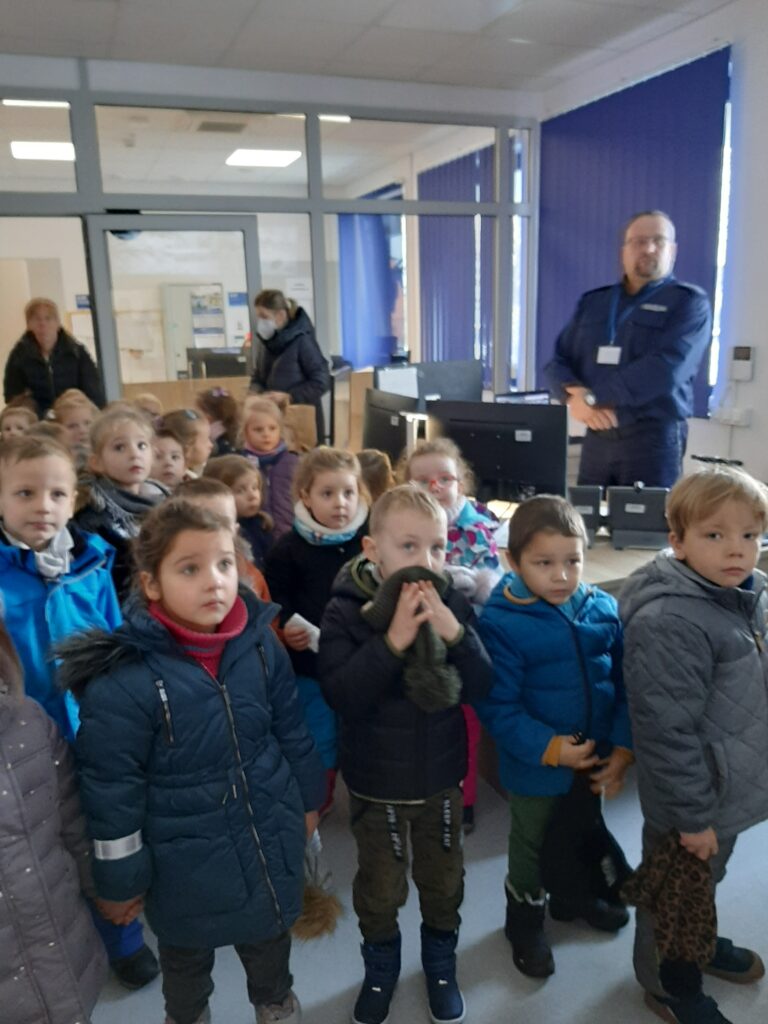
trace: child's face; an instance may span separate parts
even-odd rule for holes
[[[409,467],[409,479],[414,483],[431,494],[438,502],[442,506],[447,509],[453,508],[457,503],[463,488],[458,476],[457,466],[454,460],[448,456],[436,453],[415,456],[411,461]]]
[[[73,514],[76,482],[74,470],[70,462],[57,454],[3,466],[0,488],[0,509],[5,529],[10,535],[37,552],[43,550],[54,536],[64,527]]]
[[[94,417],[92,411],[86,407],[72,407],[64,412],[59,421],[67,432],[68,444],[72,448],[88,444],[90,430]]]
[[[416,566],[440,573],[444,567],[447,538],[447,524],[444,516],[438,521],[429,516],[407,509],[393,509],[386,518],[375,535],[363,538],[363,549],[367,558],[376,564],[383,579],[404,568]]]
[[[4,441],[25,434],[30,425],[29,419],[26,415],[17,413],[9,412],[3,419],[0,433]]]
[[[326,470],[315,476],[308,490],[302,491],[300,497],[314,519],[323,526],[332,529],[342,529],[348,525],[357,513],[359,499],[357,478],[353,473],[343,470]]]
[[[578,537],[570,537],[543,531],[535,534],[521,554],[518,562],[510,561],[515,572],[520,575],[531,593],[554,605],[562,605],[570,599],[581,581],[583,569],[583,540]]]
[[[233,533],[228,530],[213,531],[183,530],[177,536],[163,558],[156,578],[144,571],[139,576],[145,596],[150,600],[159,602],[171,618],[185,628],[204,633],[213,633],[234,605],[237,595],[238,582]]]
[[[91,455],[89,463],[94,472],[108,478],[123,489],[133,493],[138,493],[142,485],[150,475],[152,460],[151,433],[136,423],[128,420],[117,424],[114,430],[105,441],[100,451]]]
[[[721,587],[740,587],[757,566],[763,529],[762,523],[746,502],[730,499],[722,504],[712,515],[689,526],[681,540],[675,533],[670,533],[670,541],[676,558],[684,562],[702,577]]]
[[[259,472],[251,471],[242,474],[234,483],[231,488],[233,493],[238,518],[248,518],[254,516],[261,510],[262,501],[261,478]]]
[[[229,525],[232,532],[236,534],[238,530],[236,506],[234,496],[221,494],[219,495],[200,496],[189,499],[194,505],[208,510],[226,520]]]
[[[183,446],[174,438],[170,437],[155,438],[153,445],[153,458],[151,476],[173,490],[181,483],[186,469]]]
[[[280,423],[269,414],[257,412],[249,415],[244,427],[244,438],[248,447],[253,451],[267,453],[273,451],[279,444],[281,440],[281,430]]]
[[[212,450],[213,444],[210,438],[210,430],[208,421],[202,417],[195,422],[195,439],[188,447],[186,453],[186,462],[191,467],[203,467],[208,460]]]

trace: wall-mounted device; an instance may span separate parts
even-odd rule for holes
[[[749,381],[753,379],[754,365],[754,350],[753,346],[737,345],[731,348],[729,355],[729,371],[728,376],[730,381]]]

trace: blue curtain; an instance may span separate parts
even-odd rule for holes
[[[729,47],[645,82],[548,121],[542,124],[541,148],[539,271],[536,362],[537,378],[552,355],[558,333],[569,319],[582,292],[618,279],[620,228],[633,212],[654,208],[664,209],[676,224],[679,251],[675,272],[679,278],[697,283],[714,298],[725,106],[729,95]],[[709,393],[707,359],[695,384],[695,415],[706,416]]]
[[[420,216],[419,221],[421,327],[421,359],[427,361],[481,359],[484,367],[484,383],[489,387],[492,377],[494,220],[489,217],[479,218],[479,228],[474,217]],[[418,174],[418,197],[425,200],[492,201],[494,197],[494,147],[490,146]],[[476,247],[479,259],[479,304],[477,330],[475,300]]]

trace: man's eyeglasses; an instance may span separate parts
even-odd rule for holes
[[[412,483],[425,490],[429,490],[435,487],[442,489],[446,489],[459,480],[456,476],[447,474],[442,474],[438,476],[431,478],[422,477],[418,478],[412,478]]]
[[[672,240],[664,236],[658,235],[656,236],[640,236],[624,240],[624,246],[636,249],[642,249],[652,245],[657,249],[664,249]]]

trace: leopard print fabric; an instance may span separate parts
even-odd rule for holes
[[[680,845],[679,834],[673,831],[666,835],[620,890],[626,903],[648,910],[654,917],[654,930],[659,960],[683,960],[704,967],[714,957],[717,932],[717,921],[710,865],[698,859]]]

